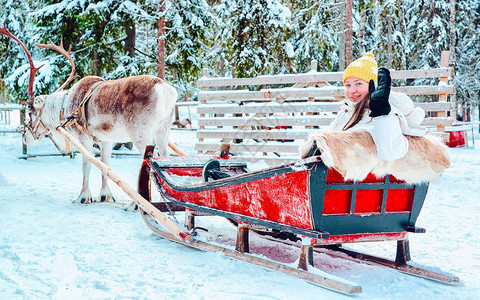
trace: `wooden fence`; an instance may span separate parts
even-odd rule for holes
[[[245,160],[254,161],[262,160],[274,164],[298,159],[298,146],[313,132],[329,124],[342,104],[344,96],[344,89],[342,85],[343,72],[316,72],[317,66],[313,61],[312,71],[300,74],[288,75],[261,76],[253,78],[207,78],[208,70],[204,70],[203,77],[196,83],[200,89],[198,100],[202,103],[196,108],[199,115],[196,146],[197,152],[211,154],[220,151],[223,144],[230,144],[230,152]],[[453,70],[449,65],[449,51],[442,52],[440,68],[419,70],[391,71],[393,85],[392,90],[405,93],[411,96],[420,95],[429,97],[431,102],[415,103],[426,111],[427,115],[422,125],[427,126],[436,126],[438,131],[443,131],[445,127],[451,125],[453,119],[446,113],[452,109],[447,96],[454,94],[454,86],[449,83]],[[438,78],[438,84],[433,86],[419,86],[412,85],[396,86],[399,81],[408,83],[421,78]]]

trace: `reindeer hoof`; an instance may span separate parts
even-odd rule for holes
[[[124,210],[127,211],[134,212],[138,211],[139,207],[138,204],[132,201]]]
[[[93,203],[92,198],[88,197],[90,198],[82,198],[80,201],[81,204],[91,204]]]
[[[93,202],[91,198],[92,197],[79,197],[77,200],[73,201],[74,203],[87,204],[91,204]]]
[[[112,195],[104,194],[103,194],[98,197],[96,202],[116,202]]]
[[[77,197],[77,199],[72,202],[74,203],[87,204],[91,204],[93,201],[90,191],[88,189],[84,191]]]

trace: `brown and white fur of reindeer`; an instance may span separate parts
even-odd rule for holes
[[[70,132],[92,153],[95,140],[101,143],[101,160],[107,165],[111,155],[112,143],[132,141],[138,152],[144,153],[146,146],[154,140],[160,156],[167,156],[168,139],[172,122],[177,95],[175,88],[163,80],[154,76],[149,75],[135,76],[122,79],[106,81],[99,77],[93,76],[88,76],[80,80],[69,91],[61,91],[74,77],[74,64],[70,54],[70,49],[65,52],[62,42],[59,47],[53,44],[37,46],[58,51],[66,57],[72,65],[72,71],[70,77],[57,91],[50,95],[33,96],[33,83],[35,72],[40,68],[35,68],[30,53],[23,44],[7,30],[5,21],[4,28],[0,28],[0,34],[6,35],[18,42],[26,52],[31,66],[29,85],[29,99],[28,103],[30,120],[26,127],[24,142],[28,145],[35,145],[44,137],[50,133],[59,144],[65,141],[63,136],[54,129],[62,123],[61,116],[71,116],[77,111],[88,92],[90,96],[83,106],[85,112],[76,114],[76,125],[69,127]],[[81,193],[75,201],[79,203],[89,203],[94,202],[89,188],[89,178],[91,163],[83,157],[83,183]],[[107,176],[102,173],[102,187],[97,201],[115,201],[107,183]],[[97,87],[92,91],[92,87],[101,82]]]
[[[147,144],[151,144],[154,139],[160,156],[167,156],[168,139],[177,96],[176,90],[169,84],[159,78],[148,75],[135,76],[117,80],[106,81],[97,87],[85,105],[85,121],[82,115],[77,121],[80,126],[84,126],[87,132],[76,126],[70,126],[70,132],[92,153],[94,141],[99,141],[101,146],[101,160],[108,165],[111,154],[113,142],[127,142],[132,141],[138,152],[143,153]],[[37,126],[36,132],[27,129],[24,141],[27,145],[36,145],[39,141],[38,136],[42,136],[47,129],[56,141],[63,141],[64,137],[54,129],[63,121],[59,119],[62,112],[64,116],[72,115],[79,106],[90,87],[101,79],[100,77],[88,76],[80,80],[68,91],[57,92],[51,95],[36,97],[30,113],[30,123],[35,124],[40,118],[43,126]],[[91,163],[84,157],[83,162],[83,184],[81,192],[76,202],[83,203],[92,203],[92,197],[89,188],[89,178]],[[102,174],[102,187],[97,201],[113,201],[112,194],[108,186],[106,174]]]

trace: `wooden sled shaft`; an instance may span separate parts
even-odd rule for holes
[[[81,152],[84,157],[97,167],[108,177],[114,182],[136,203],[140,206],[150,215],[164,226],[174,236],[178,239],[189,242],[193,239],[190,233],[181,228],[177,224],[156,208],[152,204],[146,200],[108,166],[98,159],[93,156],[83,145],[62,127],[58,126],[56,130],[63,135]]]
[[[172,141],[169,138],[168,143],[168,145],[174,152],[180,156],[187,156],[189,155],[185,152]]]

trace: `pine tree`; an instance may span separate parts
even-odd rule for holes
[[[480,0],[467,0],[465,1],[457,1],[456,30],[457,41],[455,65],[456,69],[455,86],[456,89],[457,101],[464,109],[470,107],[476,106],[480,108],[480,49],[478,45],[480,45]],[[459,115],[463,115],[462,111],[458,111]]]
[[[207,30],[217,19],[212,15],[211,9],[207,2],[203,0],[184,0],[182,1],[168,1],[166,9],[166,26],[168,29],[166,35],[166,68],[172,75],[179,93],[185,100],[192,97],[195,91],[196,85],[196,81],[199,77],[201,69],[207,65],[205,57],[209,49],[210,42],[207,36]]]
[[[407,69],[413,69],[434,68],[440,66],[440,57],[441,51],[449,50],[449,23],[450,9],[448,0],[426,0],[422,1],[408,0],[403,0],[406,18],[410,21],[407,24],[407,41],[408,45],[407,62]]]
[[[291,72],[304,72],[310,70],[310,63],[313,59],[318,61],[319,70],[324,71],[331,71],[338,70],[338,63],[339,59],[338,54],[340,35],[338,28],[343,19],[339,18],[340,7],[333,1],[328,0],[320,1],[306,0],[308,1],[288,1],[292,12],[291,29],[289,44],[291,48],[288,52],[289,56],[296,58]]]
[[[286,38],[289,25],[290,10],[277,0],[242,0],[236,1],[224,0],[214,8],[222,22],[216,36],[218,43],[219,51],[224,53],[224,66],[226,70],[231,70],[233,77],[250,77],[262,74],[272,74],[286,72],[288,68],[288,56]]]
[[[50,38],[57,42],[60,36],[63,36],[65,47],[72,45],[72,55],[76,64],[77,74],[81,76],[94,75],[102,76],[106,79],[113,79],[142,74],[152,73],[151,55],[142,52],[137,56],[136,45],[132,39],[132,35],[136,36],[136,24],[153,20],[152,16],[142,8],[144,1],[120,1],[110,0],[100,1],[96,0],[84,1],[74,0],[67,3],[63,2],[45,6],[33,14],[38,28],[38,38],[41,42],[45,42]],[[62,65],[62,74],[68,74],[69,67],[64,58],[58,57],[57,60],[51,62],[53,66]],[[54,55],[46,51],[45,55]]]
[[[3,89],[8,88],[8,92],[5,93],[11,102],[22,103],[28,99],[28,94],[27,89],[29,77],[29,64],[26,54],[19,44],[6,36],[0,35],[0,77],[2,80]],[[6,29],[19,39],[31,52],[35,66],[39,67],[41,63],[36,58],[35,52],[31,51],[34,47],[31,37],[34,30],[27,13],[36,7],[29,1],[19,2],[21,1],[8,0],[10,1],[2,1],[0,13],[0,26],[4,27],[4,22],[6,19]],[[41,93],[45,91],[44,85],[45,77],[41,83],[37,81],[34,86],[34,93]]]
[[[366,52],[373,52],[380,66],[396,69],[405,69],[405,52],[408,51],[406,43],[404,20],[403,7],[398,4],[403,1],[387,0],[372,0],[368,1],[364,1],[360,8],[361,14],[359,28],[364,27],[365,38],[360,39],[363,45],[359,45],[359,56]],[[364,26],[360,25],[365,22]]]
[[[115,40],[119,35],[119,31],[116,27],[115,10],[119,8],[117,1],[80,1],[48,1],[57,3],[46,5],[31,15],[37,28],[36,43],[48,43],[49,39],[58,45],[62,36],[65,49],[72,46],[72,55],[76,68],[76,73],[81,77],[89,75],[107,76],[113,69],[112,62],[116,61],[115,56],[117,50],[121,48],[120,42]],[[67,77],[70,71],[70,65],[64,57],[50,50],[41,50],[37,48],[36,51],[44,55],[48,60],[49,67],[52,73],[52,87],[53,91]]]

